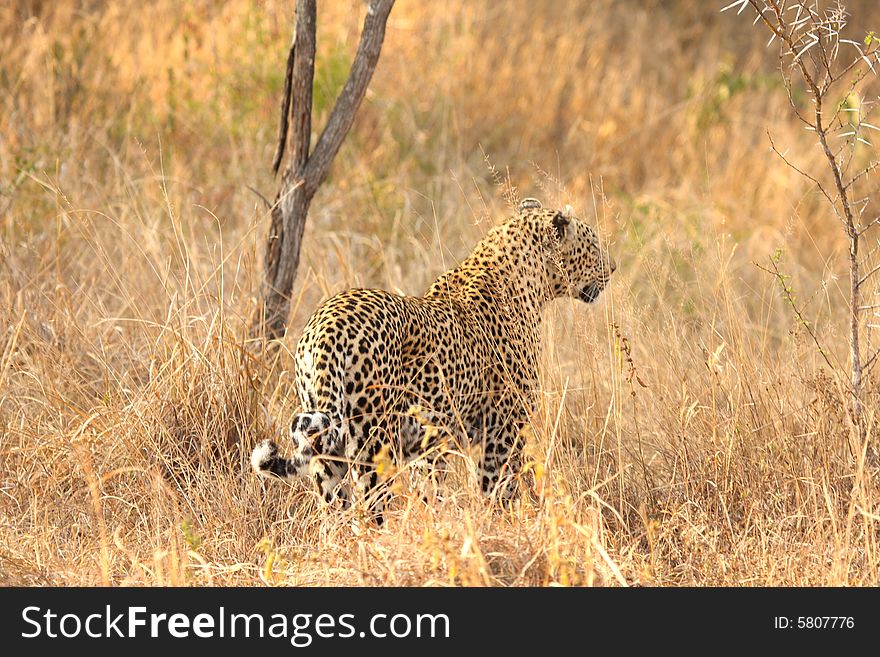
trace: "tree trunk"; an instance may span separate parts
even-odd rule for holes
[[[266,244],[262,320],[268,338],[279,338],[284,332],[289,312],[292,287],[298,270],[302,238],[312,198],[329,173],[331,164],[352,124],[378,60],[384,38],[386,22],[395,0],[370,0],[356,56],[347,80],[313,152],[310,154],[312,97],[316,44],[316,0],[297,0],[294,37],[288,59],[279,133],[279,141],[273,165],[276,172],[282,160],[288,139],[288,120],[291,118],[290,161],[283,173],[281,184],[272,209],[270,230]]]

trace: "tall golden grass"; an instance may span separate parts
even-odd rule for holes
[[[269,173],[292,3],[280,0],[97,2],[31,2],[0,6],[0,567],[2,584],[341,585],[877,585],[880,581],[880,472],[850,442],[843,388],[761,264],[781,248],[780,265],[836,368],[846,370],[844,240],[813,188],[770,152],[766,131],[805,167],[821,172],[821,156],[792,114],[764,33],[704,2],[400,1],[392,13],[382,57],[359,117],[311,211],[288,335],[275,351],[253,352],[247,339],[259,289],[267,210],[249,186],[271,197],[276,184]],[[453,475],[436,497],[424,502],[415,472],[400,471],[385,527],[320,503],[307,485],[263,485],[249,470],[247,453],[294,412],[291,347],[319,301],[352,285],[419,294],[506,213],[510,189],[553,203],[570,203],[605,235],[620,268],[598,305],[558,301],[548,310],[541,402],[530,433],[521,495],[512,510],[497,510],[479,495],[469,452],[456,459]],[[320,2],[315,109],[320,126],[345,78],[362,21],[362,2]],[[849,2],[855,37],[880,24],[875,2]],[[866,406],[876,444],[877,373],[867,381]]]

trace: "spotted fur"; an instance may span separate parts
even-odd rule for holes
[[[378,479],[374,459],[383,447],[406,460],[427,452],[437,455],[435,431],[426,437],[426,425],[442,427],[463,444],[482,444],[481,483],[483,491],[507,499],[512,494],[511,477],[520,469],[520,430],[527,421],[536,388],[542,311],[548,301],[568,295],[592,303],[607,284],[616,265],[603,250],[593,230],[566,210],[546,210],[536,199],[525,199],[514,216],[492,229],[460,266],[441,275],[422,297],[401,296],[375,289],[354,289],[336,295],[319,307],[307,324],[295,350],[296,388],[303,411],[293,417],[289,430],[297,449],[293,457],[284,459],[273,441],[262,441],[252,453],[252,466],[261,476],[289,478],[312,476],[326,501],[349,496],[348,474],[362,491],[377,491]],[[381,491],[376,512],[381,517]]]

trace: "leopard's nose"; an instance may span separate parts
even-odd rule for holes
[[[609,268],[611,273],[613,274],[616,270],[617,266],[615,261],[614,260],[609,258]]]

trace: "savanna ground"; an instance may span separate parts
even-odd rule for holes
[[[852,444],[839,377],[847,369],[845,240],[814,188],[771,153],[766,132],[804,166],[824,176],[820,152],[792,114],[765,31],[704,1],[397,2],[390,19],[382,57],[357,121],[312,207],[287,337],[272,350],[254,350],[247,333],[257,305],[268,212],[249,186],[272,198],[277,185],[270,170],[293,3],[280,0],[3,2],[0,23],[0,584],[343,585],[619,585],[877,585],[880,581],[880,474]],[[542,400],[528,436],[528,473],[514,509],[499,511],[482,498],[473,477],[473,453],[463,453],[441,497],[424,503],[416,475],[392,472],[395,497],[383,528],[321,505],[308,485],[263,484],[249,471],[248,451],[294,411],[291,349],[311,311],[324,297],[355,285],[419,294],[507,212],[510,189],[573,207],[604,234],[620,268],[597,305],[557,301],[547,313]],[[315,111],[319,128],[348,72],[364,12],[362,2],[319,2]],[[774,255],[836,369],[830,368],[765,267]],[[850,2],[854,39],[880,26],[880,8],[868,0]],[[872,439],[879,390],[872,372],[865,392]]]

